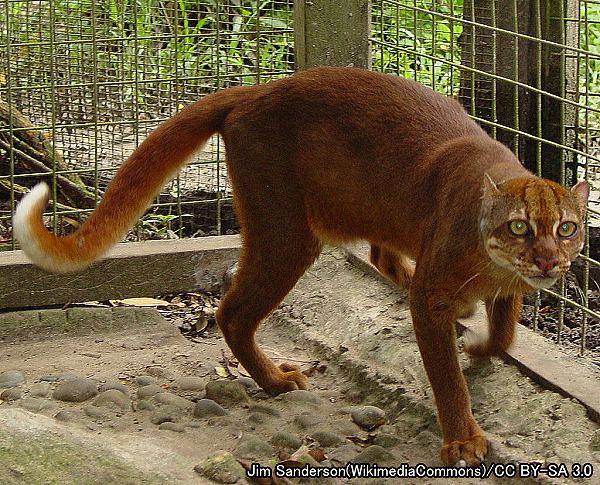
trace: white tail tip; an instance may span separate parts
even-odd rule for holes
[[[31,189],[21,200],[17,206],[13,219],[13,234],[19,243],[22,249],[32,261],[33,263],[46,269],[50,269],[51,266],[48,255],[44,253],[36,236],[34,228],[34,222],[39,215],[33,213],[43,206],[47,203],[51,191],[46,183],[42,182]]]
[[[13,233],[15,237],[23,247],[27,246],[33,240],[33,229],[31,225],[31,214],[34,209],[42,203],[46,203],[49,197],[50,189],[46,183],[42,182],[31,189],[21,200],[17,206],[13,219]]]

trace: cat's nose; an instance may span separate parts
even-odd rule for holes
[[[553,269],[558,263],[558,258],[554,256],[553,256],[549,258],[543,257],[537,257],[535,258],[535,262],[538,268],[543,271],[547,272]]]

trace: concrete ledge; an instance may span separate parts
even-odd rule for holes
[[[239,257],[240,236],[218,236],[193,239],[160,241],[148,241],[137,243],[125,243],[117,245],[106,258],[80,273],[68,274],[52,274],[33,266],[21,251],[0,253],[0,309],[26,308],[59,305],[75,302],[133,297],[150,296],[167,293],[200,290],[214,290],[220,285],[222,273]]]
[[[517,366],[522,373],[544,387],[580,402],[588,411],[589,417],[595,421],[600,423],[600,394],[597,390],[599,383],[599,375],[587,366],[581,364],[576,357],[563,351],[556,345],[539,335],[518,324],[516,331],[516,337],[513,346],[501,356],[503,360]],[[368,246],[359,246],[345,249],[349,261],[371,274],[391,285],[368,260]],[[480,309],[475,316],[469,319],[465,323],[457,322],[459,327],[463,330],[467,328],[479,335],[487,335],[487,321],[484,310]]]
[[[47,340],[53,340],[59,337],[79,337],[93,335],[118,334],[161,334],[165,336],[181,337],[180,333],[176,327],[168,323],[155,308],[125,307],[103,307],[96,308],[78,307],[72,307],[65,310],[59,309],[26,310],[0,313],[0,346],[9,342],[35,342]]]

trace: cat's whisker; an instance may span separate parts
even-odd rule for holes
[[[509,293],[511,288],[514,284],[516,291],[517,283],[518,283],[521,276],[519,273],[515,273],[508,286]]]
[[[499,286],[492,300],[491,306],[490,309],[490,313],[493,314],[494,309],[496,301],[502,289],[502,286]]]
[[[454,294],[454,297],[456,297],[461,290],[470,282],[481,275],[482,272],[478,272],[466,280],[457,290]]]
[[[475,268],[478,269],[481,267],[480,271],[476,273],[472,276],[467,279],[456,291],[453,296],[456,297],[460,292],[467,284],[475,279],[481,275],[492,263],[492,261],[486,261],[488,262],[483,262],[478,264]]]

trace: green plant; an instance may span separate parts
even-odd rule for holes
[[[459,82],[458,70],[449,63],[460,63],[460,51],[458,39],[462,31],[462,23],[460,19],[462,15],[463,0],[417,0],[409,2],[403,2],[393,0],[373,3],[373,32],[374,42],[373,65],[375,69],[400,75],[420,81],[448,94],[456,94]],[[447,15],[450,19],[441,17],[437,14]]]

